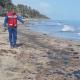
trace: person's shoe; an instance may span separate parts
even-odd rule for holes
[[[10,48],[13,48],[13,46],[14,45],[10,44]]]
[[[16,43],[15,45],[13,45],[14,48],[18,48],[17,47]]]
[[[11,45],[12,46],[10,46],[12,50],[13,48],[15,47]]]

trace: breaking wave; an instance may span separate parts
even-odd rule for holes
[[[63,26],[62,31],[67,32],[67,31],[70,32],[75,31],[73,27],[68,25],[64,25],[64,28]]]

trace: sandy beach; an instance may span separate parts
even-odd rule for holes
[[[10,48],[9,44],[8,35],[8,31],[4,32],[2,30],[0,26],[0,79],[1,80],[80,80],[80,42],[62,39],[61,38],[51,37],[45,34],[43,34],[35,32],[32,31],[21,24],[19,25],[18,26],[18,39],[17,43],[18,47],[13,49]],[[1,27],[2,24],[0,24]]]

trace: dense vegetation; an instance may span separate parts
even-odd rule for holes
[[[30,6],[20,4],[16,5],[12,4],[11,0],[2,0],[2,1],[1,5],[3,6],[2,10],[0,11],[0,15],[2,15],[6,14],[6,12],[12,7],[10,6],[14,6],[15,7],[15,11],[23,16],[29,17],[32,18],[49,18],[47,17],[39,12],[39,11],[36,10],[31,8]],[[1,1],[1,0],[0,0],[0,1]]]

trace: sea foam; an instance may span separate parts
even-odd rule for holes
[[[62,31],[68,31],[69,32],[74,31],[74,28],[73,27],[68,25],[64,25],[64,28],[63,26]]]

